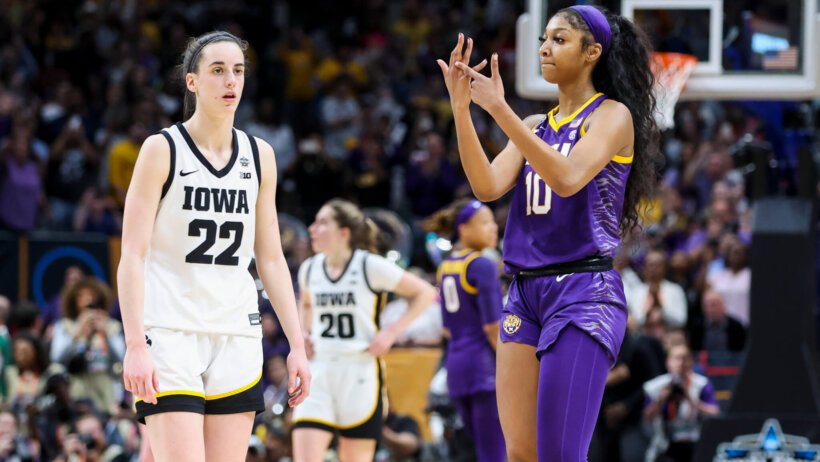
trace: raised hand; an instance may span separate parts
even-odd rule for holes
[[[455,66],[469,76],[471,80],[471,99],[486,111],[491,114],[498,108],[505,104],[503,83],[498,68],[498,53],[493,53],[491,60],[491,76],[489,77],[483,75],[475,69],[468,66],[461,62],[456,62]]]
[[[459,63],[469,69],[469,62],[473,47],[473,39],[467,39],[466,50],[464,48],[464,34],[459,32],[458,41],[450,56],[449,64],[440,59],[436,61],[442,71],[446,86],[451,98],[451,104],[453,108],[469,106],[471,98],[470,91],[470,78],[465,72],[454,66]],[[477,72],[483,69],[487,63],[485,59],[473,68]]]

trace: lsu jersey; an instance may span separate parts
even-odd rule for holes
[[[155,327],[205,333],[231,334],[261,337],[261,330],[256,287],[248,268],[254,252],[256,203],[261,180],[258,148],[254,139],[239,130],[233,129],[233,151],[227,165],[217,171],[199,150],[182,124],[178,123],[160,132],[170,144],[171,170],[163,188],[145,264],[144,324],[146,328]]]
[[[561,197],[554,192],[526,161],[519,175],[510,207],[504,239],[503,256],[507,272],[512,274],[525,269],[530,269],[597,256],[612,257],[615,249],[620,243],[619,230],[627,179],[630,171],[632,156],[626,157],[613,155],[612,160],[587,184],[571,197]],[[554,118],[559,108],[554,108],[534,130],[542,140],[568,158],[573,155],[572,149],[585,134],[585,122],[592,113],[607,97],[599,92],[572,114],[557,123]]]

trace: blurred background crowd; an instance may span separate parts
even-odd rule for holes
[[[433,281],[436,261],[448,243],[421,231],[418,220],[470,192],[458,159],[449,101],[435,58],[448,56],[460,31],[474,38],[481,58],[498,51],[508,100],[520,115],[546,112],[551,102],[521,100],[514,90],[516,18],[526,9],[522,0],[292,2],[115,0],[0,0],[0,227],[6,235],[24,236],[34,232],[120,233],[123,203],[142,140],[181,118],[182,79],[176,67],[187,38],[220,27],[248,40],[250,71],[235,125],[273,145],[279,170],[278,207],[283,216],[283,242],[293,273],[311,251],[304,229],[320,206],[331,197],[346,197],[367,208],[380,209],[406,231],[403,246],[392,245],[392,257]],[[657,195],[647,198],[642,230],[627,236],[615,264],[623,276],[630,312],[629,331],[617,365],[610,374],[590,461],[685,460],[698,436],[700,421],[725,406],[743,352],[749,320],[751,274],[748,265],[752,204],[758,190],[791,193],[797,186],[794,171],[799,148],[817,149],[811,130],[818,104],[697,101],[678,105],[675,128],[663,133]],[[66,269],[62,289],[42,304],[0,293],[0,397],[0,461],[59,460],[136,461],[139,439],[130,400],[120,381],[124,344],[115,289],[79,264]],[[377,460],[474,460],[470,443],[447,400],[440,371],[424,391],[423,419],[391,411]],[[289,411],[287,407],[286,343],[264,293],[259,291],[264,333],[266,412],[260,416],[249,446],[248,461],[289,461]],[[439,307],[433,306],[401,339],[397,348],[440,351],[443,340]],[[505,136],[480,109],[473,110],[480,141],[491,158],[506,144]],[[503,234],[509,197],[491,204]],[[381,319],[387,324],[402,311],[402,300],[394,300]],[[680,390],[682,378],[699,377],[697,390]],[[762,158],[765,169],[749,168]]]

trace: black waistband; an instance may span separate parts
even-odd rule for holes
[[[588,257],[580,260],[560,263],[539,268],[522,270],[515,274],[518,277],[527,278],[575,273],[590,272],[601,272],[613,269],[613,260],[609,257]]]

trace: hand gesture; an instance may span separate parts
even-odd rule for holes
[[[396,335],[392,333],[389,329],[385,329],[378,332],[372,340],[367,350],[368,353],[375,357],[381,357],[389,351],[396,339]]]
[[[292,408],[303,402],[309,396],[312,376],[310,372],[307,357],[304,349],[292,349],[287,359],[288,379],[288,388],[289,398],[288,403]]]
[[[158,376],[151,357],[146,346],[141,345],[136,347],[127,347],[123,363],[123,379],[125,389],[129,391],[137,398],[149,404],[157,404],[156,394],[159,390]]]
[[[472,38],[467,40],[467,46],[463,53],[464,45],[464,35],[459,33],[457,45],[450,54],[449,64],[438,58],[437,63],[442,71],[446,86],[451,99],[451,104],[455,110],[456,107],[468,107],[471,99],[470,92],[470,77],[464,72],[454,66],[459,63],[468,68],[473,46]],[[487,63],[485,59],[473,68],[477,71],[483,70]]]
[[[460,62],[456,62],[456,67],[462,70],[472,79],[471,86],[471,95],[472,101],[479,105],[487,112],[492,114],[496,108],[500,107],[505,103],[503,83],[498,68],[498,54],[494,53],[491,58],[491,76],[487,77],[481,74],[477,71]]]

